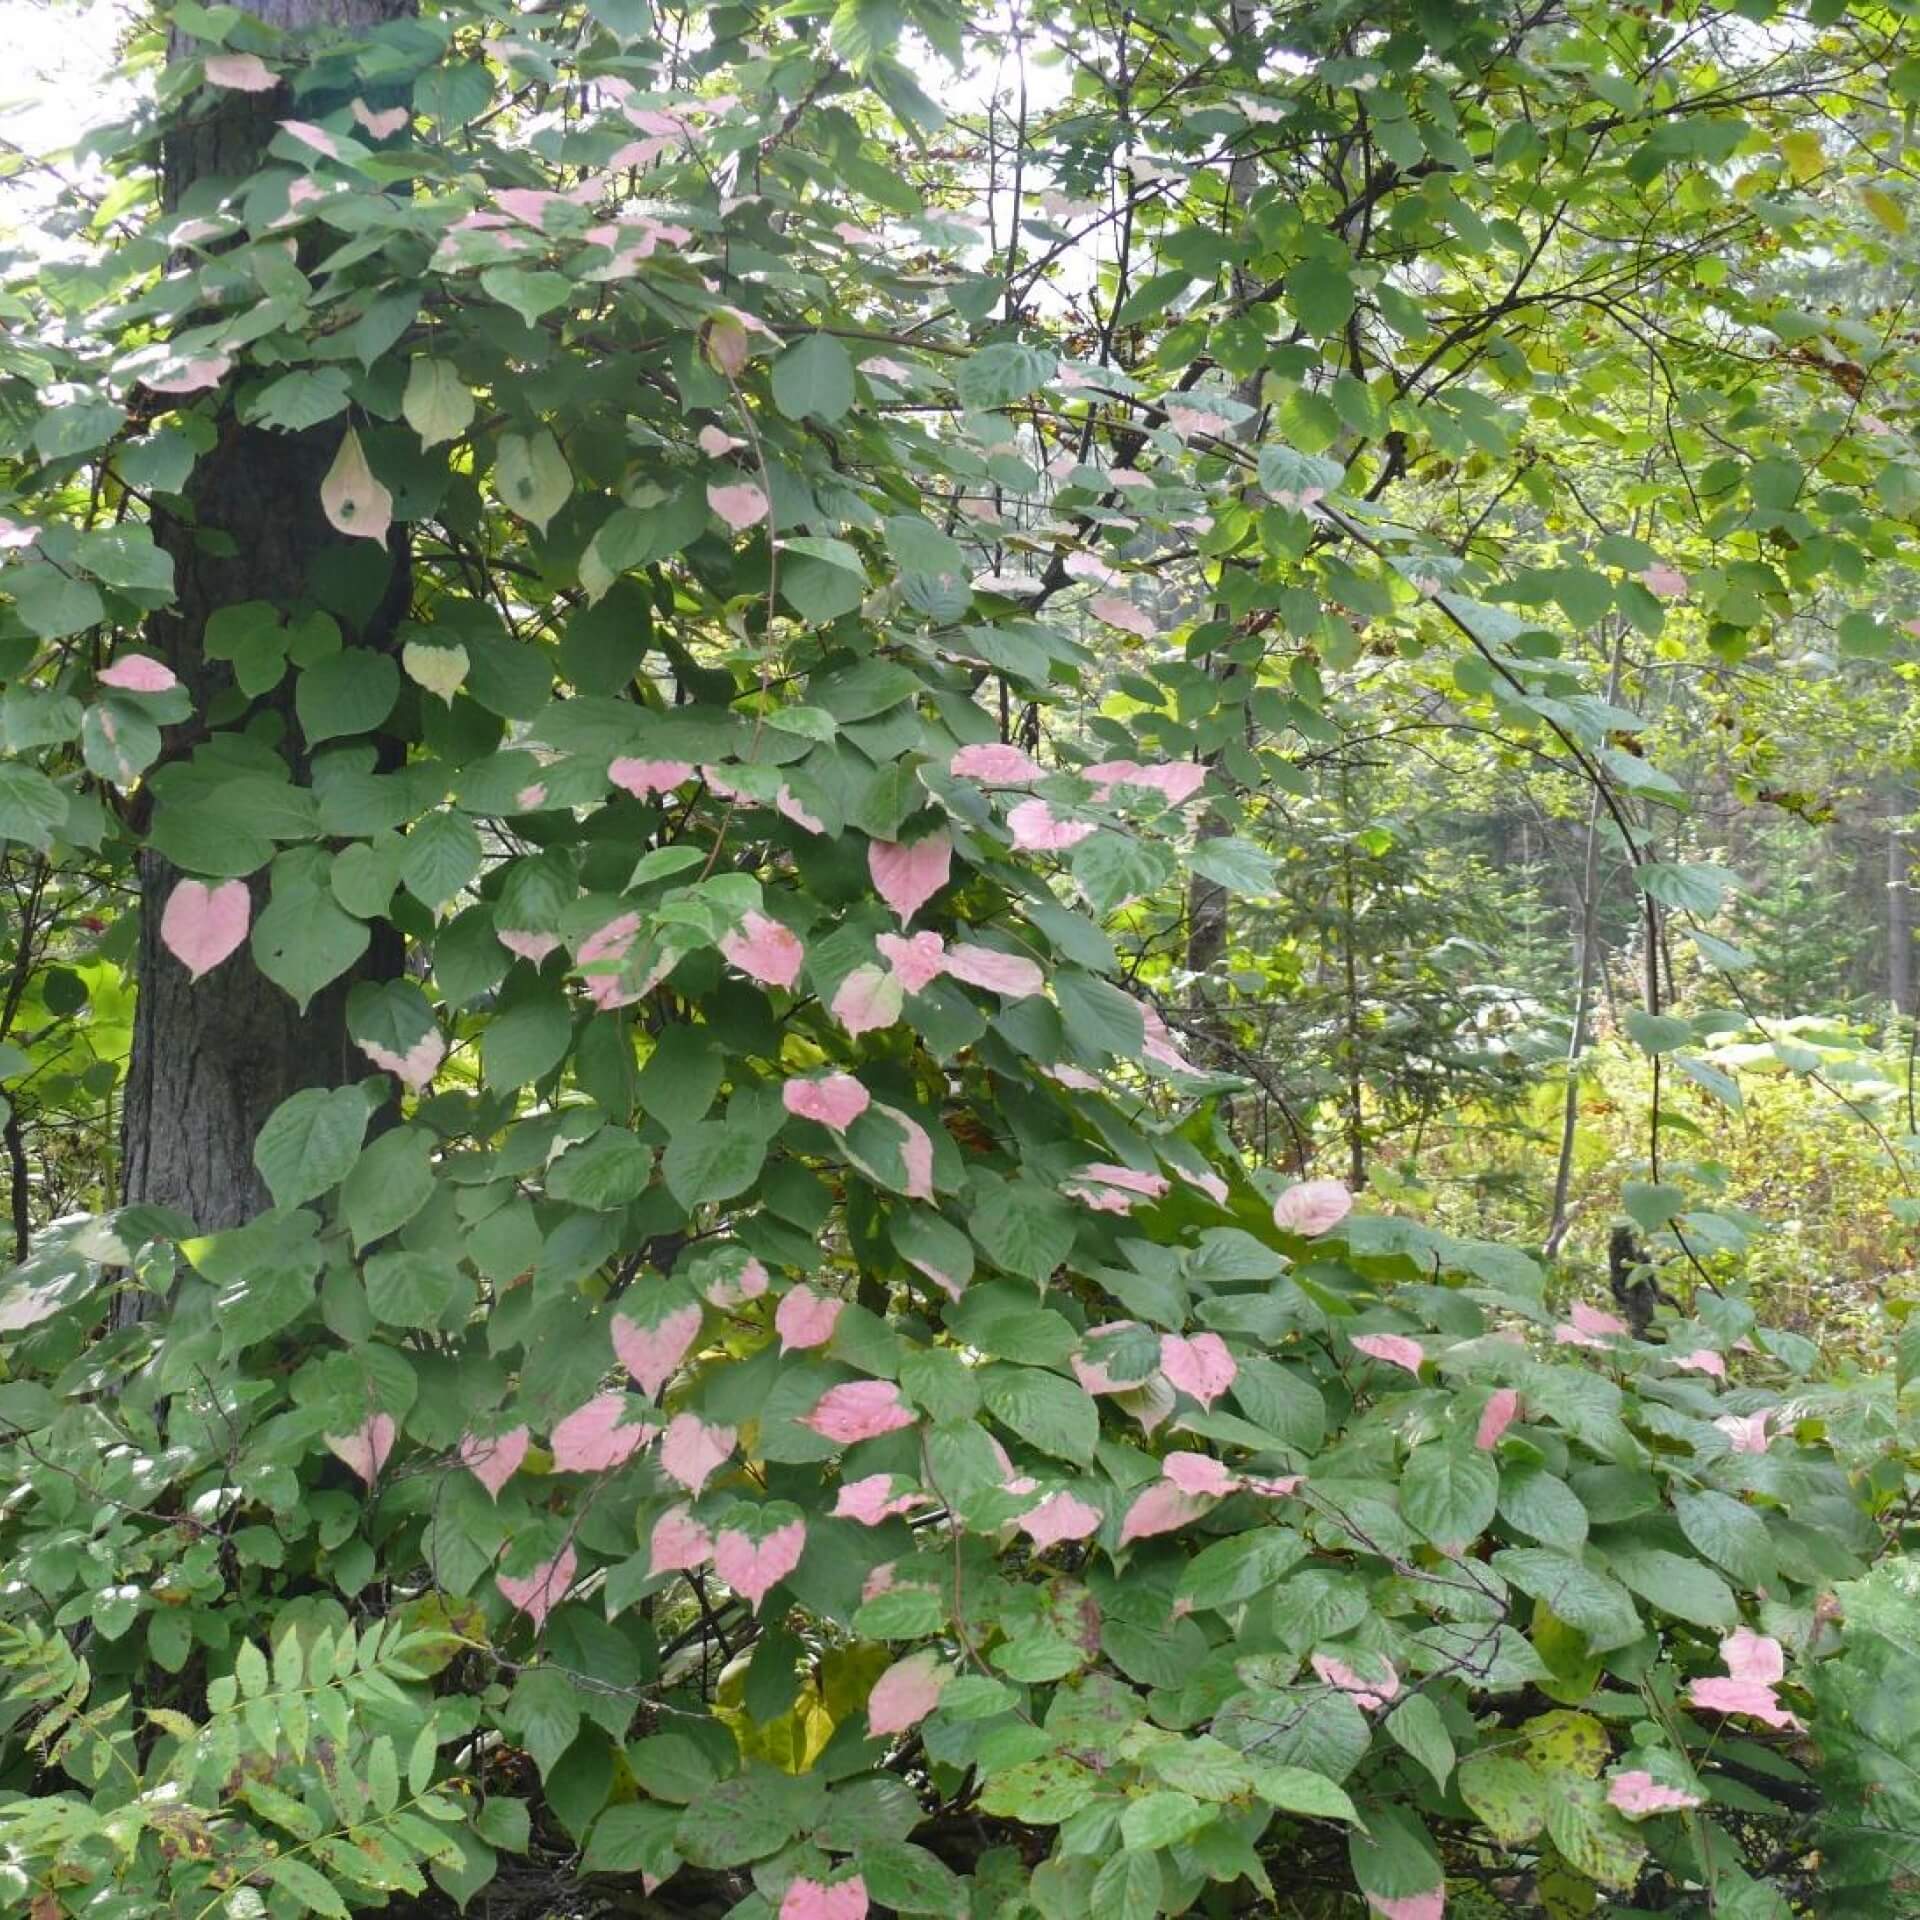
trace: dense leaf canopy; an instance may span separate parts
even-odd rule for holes
[[[1887,1428],[1813,1385],[1815,1349],[1709,1283],[1650,1322],[1551,1294],[1541,1264],[1279,1171],[1240,1124],[1275,1072],[1246,959],[1342,742],[1422,731],[1531,774],[1635,873],[1649,989],[1626,1029],[1654,1060],[1655,1126],[1628,1212],[1691,1273],[1740,1237],[1739,1211],[1662,1178],[1662,1086],[1738,1103],[1657,957],[1687,933],[1736,999],[1742,954],[1710,925],[1731,879],[1670,840],[1687,789],[1647,745],[1662,716],[1744,710],[1741,776],[1770,779],[1767,697],[1903,656],[1916,507],[1907,151],[1920,71],[1903,7],[1423,3],[965,10],[944,0],[745,6],[342,7],[311,28],[182,0],[128,54],[146,82],[136,115],[81,142],[82,180],[12,265],[0,349],[0,825],[16,882],[0,1070],[20,1121],[96,1128],[131,1048],[124,1193],[81,1192],[1,1285],[0,1900],[37,1920],[461,1907],[853,1920],[868,1912],[1095,1920],[1265,1911],[1430,1920],[1488,1897],[1547,1914],[1894,1912],[1916,1864],[1914,1594],[1882,1552]],[[215,1063],[223,1008],[259,986],[314,1067],[249,1130],[239,1203],[158,1172],[192,1115],[245,1101],[246,1045]],[[1837,262],[1868,305],[1820,298]]]

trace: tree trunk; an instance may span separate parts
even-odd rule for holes
[[[159,942],[160,914],[180,874],[155,850],[139,860],[143,906],[138,961],[139,987],[123,1115],[124,1198],[175,1208],[207,1231],[236,1226],[270,1203],[251,1156],[260,1125],[284,1098],[304,1086],[340,1084],[353,1070],[343,1012],[350,979],[333,982],[304,1010],[258,970],[246,945],[197,984]],[[176,512],[154,511],[154,538],[175,562],[176,602],[149,622],[145,640],[193,693],[195,717],[167,732],[162,759],[188,758],[207,736],[205,716],[218,700],[230,724],[243,708],[227,664],[207,658],[202,641],[208,618],[224,606],[266,600],[288,614],[321,604],[339,620],[346,645],[389,647],[411,595],[407,547],[398,529],[385,556],[332,530],[319,505],[319,488],[344,430],[338,419],[299,435],[243,425],[227,411],[215,446],[199,458]],[[287,98],[230,93],[207,121],[168,140],[161,161],[168,205],[211,208],[257,168]],[[246,0],[246,10],[282,28],[362,27],[412,11],[406,0]],[[292,673],[250,713],[283,727],[282,743],[298,778],[307,773],[307,756],[292,713]],[[380,929],[353,978],[392,976],[400,956],[392,929]],[[267,896],[264,874],[251,881],[256,915]],[[361,591],[342,594],[341,583],[358,580]]]
[[[1889,797],[1886,847],[1887,937],[1887,992],[1896,1016],[1910,1015],[1914,1010],[1913,908],[1911,886],[1912,844],[1906,825],[1908,797],[1898,789]]]

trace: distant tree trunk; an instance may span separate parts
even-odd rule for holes
[[[275,1106],[301,1086],[338,1084],[352,1072],[344,1016],[348,980],[337,981],[302,1011],[257,969],[246,946],[196,984],[158,941],[162,910],[180,875],[157,851],[140,855],[143,909],[138,964],[139,988],[123,1114],[123,1196],[180,1210],[206,1230],[233,1227],[269,1203],[252,1161],[254,1137]],[[233,688],[229,668],[204,654],[204,629],[211,614],[238,601],[265,600],[288,612],[314,599],[316,584],[380,559],[332,530],[319,507],[319,487],[344,430],[338,420],[297,435],[242,425],[228,412],[220,418],[218,443],[196,463],[180,511],[154,513],[155,540],[175,561],[177,603],[148,623],[146,640],[193,693],[196,717]],[[194,130],[169,138],[161,160],[168,205],[212,205],[257,168],[287,99],[232,93]],[[363,27],[413,11],[407,0],[242,0],[245,10],[281,28]],[[397,533],[386,559],[387,578],[359,622],[341,621],[348,644],[388,646],[409,602],[410,580],[404,537]],[[298,773],[305,773],[305,749],[295,728],[289,683],[262,702],[286,722],[286,748]],[[399,958],[395,936],[379,929],[359,975],[394,973]],[[163,758],[186,758],[206,736],[199,717],[169,730]],[[252,882],[256,915],[266,896],[264,875]]]
[[[1580,1073],[1592,1018],[1596,978],[1607,979],[1600,963],[1599,909],[1600,905],[1599,863],[1602,797],[1597,787],[1590,799],[1579,890],[1576,904],[1574,953],[1576,988],[1565,1069],[1566,1075],[1550,1222],[1543,1249],[1547,1258],[1555,1257],[1571,1224],[1569,1201],[1578,1122]],[[1624,625],[1616,631],[1606,696],[1610,705],[1617,702],[1624,661]]]
[[[1222,885],[1196,872],[1188,881],[1186,970],[1201,977],[1211,972],[1225,956],[1229,937],[1228,892]],[[1249,205],[1258,186],[1259,162],[1252,154],[1237,154],[1228,172],[1227,197],[1230,205],[1240,210]],[[1209,807],[1196,828],[1197,839],[1227,838],[1232,826],[1218,808]],[[1234,0],[1229,16],[1234,40],[1244,39],[1254,31],[1254,10],[1245,0]],[[1235,395],[1243,404],[1258,409],[1262,377],[1256,370],[1241,381]],[[1231,281],[1236,301],[1247,297],[1255,282],[1243,267],[1235,267]],[[1210,664],[1217,680],[1230,679],[1236,670],[1230,661],[1217,659]],[[1249,438],[1257,422],[1258,412],[1252,413],[1236,437]],[[1231,616],[1224,603],[1214,606],[1214,619],[1223,621]],[[1209,767],[1218,767],[1222,756],[1218,750],[1208,756]]]
[[[1910,795],[1898,789],[1889,798],[1887,812],[1886,863],[1887,993],[1896,1015],[1910,1015],[1915,1011],[1914,991],[1913,904],[1911,888],[1912,842],[1907,823]]]

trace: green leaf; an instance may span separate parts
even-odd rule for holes
[[[1043,1452],[1082,1465],[1091,1464],[1099,1431],[1098,1413],[1092,1396],[1072,1381],[1041,1369],[1001,1364],[986,1369],[982,1382],[982,1397],[987,1410],[1012,1431]]]
[[[358,1086],[333,1089],[306,1089],[283,1100],[263,1126],[255,1142],[253,1159],[278,1207],[294,1207],[331,1189],[347,1177],[359,1153],[370,1114],[367,1097]]]
[[[1432,1842],[1416,1813],[1392,1804],[1368,1804],[1364,1810],[1366,1830],[1349,1833],[1349,1857],[1356,1882],[1375,1908],[1387,1902],[1407,1902],[1445,1890],[1444,1872]]]
[[[1255,1792],[1271,1805],[1283,1811],[1309,1818],[1335,1819],[1358,1824],[1360,1816],[1347,1792],[1325,1775],[1299,1766],[1263,1765],[1253,1768],[1252,1779]]]
[[[309,743],[372,731],[388,717],[399,695],[401,675],[393,658],[366,648],[348,647],[303,669],[296,684],[295,705],[301,728]]]
[[[517,1001],[494,1015],[481,1035],[482,1080],[488,1088],[503,1092],[534,1085],[547,1076],[564,1057],[572,1038],[572,1014],[564,997],[554,988]]]
[[[1193,1558],[1181,1576],[1178,1595],[1196,1608],[1222,1610],[1236,1606],[1270,1589],[1306,1555],[1307,1543],[1290,1529],[1265,1527],[1212,1542]]]
[[[954,385],[963,406],[980,411],[1002,408],[1030,394],[1053,378],[1059,362],[1055,351],[1004,340],[978,348],[961,367]]]
[[[1545,1548],[1512,1548],[1494,1554],[1491,1561],[1494,1570],[1527,1595],[1545,1603],[1557,1617],[1583,1632],[1593,1652],[1605,1652],[1640,1638],[1643,1628],[1629,1592],[1615,1581],[1596,1572],[1568,1554]]]
[[[498,495],[510,510],[545,533],[552,519],[574,492],[574,479],[567,461],[552,433],[544,427],[529,437],[514,433],[502,435],[496,457],[494,484]]]
[[[1405,1519],[1435,1545],[1448,1549],[1464,1548],[1477,1541],[1494,1519],[1499,1494],[1499,1475],[1489,1453],[1474,1446],[1432,1441],[1413,1450],[1400,1481],[1400,1508]]]
[[[1669,1015],[1655,1015],[1635,1007],[1626,1009],[1622,1018],[1627,1032],[1642,1049],[1652,1054],[1667,1053],[1692,1042],[1694,1035],[1691,1022]]]
[[[549,1167],[546,1189],[552,1198],[599,1211],[624,1206],[638,1198],[652,1180],[653,1152],[631,1133],[616,1127],[605,1127],[585,1142],[571,1148]]]
[[[42,851],[48,848],[53,834],[65,824],[69,809],[69,797],[37,769],[17,760],[0,760],[0,838],[17,841]]]
[[[1757,1510],[1726,1494],[1712,1490],[1675,1489],[1673,1500],[1675,1515],[1690,1544],[1746,1588],[1771,1588],[1778,1582],[1777,1558],[1764,1520]]]
[[[1462,1798],[1502,1846],[1518,1847],[1537,1836],[1545,1823],[1549,1783],[1533,1766],[1513,1755],[1479,1751],[1462,1760],[1458,1770],[1458,1789]]]
[[[846,349],[838,340],[823,332],[807,335],[785,350],[772,364],[771,379],[775,402],[782,414],[795,421],[811,417],[829,425],[841,419],[855,403],[853,363]]]
[[[671,1139],[662,1157],[661,1170],[670,1191],[683,1207],[691,1208],[735,1197],[752,1187],[766,1158],[766,1140],[758,1132],[727,1121],[700,1121],[685,1127]]]
[[[294,1855],[284,1854],[265,1859],[262,1869],[266,1876],[289,1895],[301,1910],[327,1916],[327,1920],[346,1920],[350,1910],[341,1895],[327,1879],[313,1867]]]
[[[1609,1542],[1606,1555],[1611,1572],[1628,1588],[1661,1610],[1708,1630],[1725,1633],[1739,1623],[1738,1605],[1724,1580],[1699,1562],[1662,1548]],[[1570,1618],[1557,1604],[1554,1610]]]
[[[296,885],[277,891],[253,925],[250,942],[252,956],[262,972],[292,996],[304,1010],[316,993],[351,967],[366,950],[371,937],[368,926],[344,913],[329,893],[307,885]]]
[[[1072,1250],[1076,1229],[1071,1207],[1055,1192],[1023,1178],[1008,1182],[983,1174],[975,1174],[975,1204],[967,1225],[977,1245],[1003,1270],[1045,1286]]]
[[[400,1227],[416,1215],[432,1196],[434,1185],[432,1166],[433,1136],[422,1128],[402,1127],[381,1134],[359,1154],[342,1185],[342,1211],[357,1251]]]
[[[1308,257],[1289,270],[1284,281],[1287,303],[1307,331],[1327,337],[1341,332],[1353,312],[1356,298],[1351,274],[1346,267],[1321,257]]]
[[[1664,905],[1695,913],[1710,914],[1718,910],[1728,892],[1739,887],[1740,883],[1736,875],[1719,866],[1652,862],[1640,864],[1635,870],[1637,880],[1646,893]]]
[[[440,909],[471,883],[479,872],[485,855],[477,829],[466,814],[450,809],[428,815],[407,834],[399,874],[408,891],[429,908]]]
[[[901,1914],[951,1916],[955,1920],[968,1912],[966,1884],[942,1861],[928,1850],[905,1841],[881,1840],[861,1846],[854,1858],[872,1900]]]
[[[1271,857],[1244,840],[1229,836],[1198,838],[1191,851],[1188,862],[1192,871],[1242,897],[1269,895],[1274,891],[1274,863]]]
[[[0,590],[11,594],[16,615],[29,632],[44,640],[60,639],[83,631],[100,623],[105,617],[105,605],[96,586],[46,566],[31,565],[9,571]]]
[[[443,1256],[401,1250],[375,1255],[366,1262],[365,1281],[368,1306],[380,1324],[405,1328],[429,1328],[439,1323],[467,1285],[457,1267]]]
[[[424,449],[461,436],[475,417],[476,400],[449,361],[418,355],[412,361],[402,403],[403,416],[419,436]]]
[[[1454,1747],[1438,1708],[1431,1697],[1423,1693],[1414,1693],[1392,1708],[1385,1722],[1389,1735],[1431,1775],[1437,1788],[1444,1792],[1455,1765]]]
[[[695,1865],[710,1868],[732,1867],[763,1858],[786,1844],[797,1828],[793,1803],[777,1791],[764,1773],[752,1773],[719,1783],[679,1815],[674,1831],[674,1847]]]

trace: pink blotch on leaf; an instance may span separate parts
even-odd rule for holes
[[[1287,1497],[1295,1493],[1305,1480],[1305,1475],[1294,1475],[1267,1477],[1249,1476],[1245,1482],[1246,1488],[1264,1497],[1275,1498]]]
[[[735,1272],[722,1272],[705,1286],[704,1297],[716,1308],[725,1312],[744,1301],[761,1297],[769,1290],[770,1279],[764,1264],[756,1257],[748,1257]]]
[[[1728,1671],[1725,1677],[1702,1677],[1691,1682],[1686,1697],[1691,1704],[1710,1710],[1745,1715],[1777,1728],[1800,1728],[1800,1719],[1778,1703],[1774,1690],[1785,1672],[1784,1652],[1779,1642],[1743,1626],[1736,1629],[1721,1642],[1721,1658]]]
[[[702,452],[713,458],[721,458],[744,443],[717,425],[709,424],[702,427],[696,437],[696,443]]]
[[[903,1483],[896,1475],[877,1473],[841,1485],[833,1511],[834,1517],[850,1518],[867,1527],[879,1526],[886,1518],[904,1514],[928,1498],[909,1482]]]
[[[1168,805],[1180,805],[1197,793],[1206,780],[1206,767],[1192,762],[1144,763],[1128,760],[1117,760],[1091,765],[1083,770],[1083,776],[1095,787],[1097,797],[1104,801],[1119,787],[1150,790],[1158,793]]]
[[[848,1035],[856,1038],[869,1031],[892,1026],[900,1016],[904,997],[900,982],[891,972],[870,963],[857,968],[848,974],[834,995],[830,1010]]]
[[[280,121],[280,127],[291,134],[305,146],[310,146],[331,160],[340,158],[340,143],[323,127],[315,127],[312,121]]]
[[[918,910],[949,882],[952,846],[945,831],[937,831],[910,843],[870,841],[868,847],[869,872],[876,889],[904,926]]]
[[[1519,1412],[1520,1397],[1517,1389],[1500,1387],[1491,1394],[1481,1414],[1475,1437],[1475,1446],[1482,1450],[1492,1450]]]
[[[1628,1335],[1628,1325],[1613,1314],[1595,1308],[1584,1302],[1576,1302],[1571,1307],[1569,1317],[1572,1326],[1581,1333],[1592,1335]]]
[[[1063,568],[1069,578],[1095,582],[1103,586],[1118,586],[1124,583],[1125,575],[1095,554],[1078,551],[1067,556]]]
[[[648,1397],[657,1400],[665,1383],[681,1365],[699,1333],[702,1322],[702,1308],[690,1302],[664,1315],[656,1324],[649,1326],[618,1312],[610,1322],[612,1345],[618,1358]]]
[[[1748,1416],[1728,1415],[1715,1419],[1714,1426],[1728,1436],[1731,1451],[1735,1453],[1764,1454],[1770,1449],[1768,1427],[1775,1410],[1768,1408]]]
[[[931,1137],[918,1121],[890,1106],[876,1105],[876,1111],[885,1115],[901,1129],[904,1136],[900,1148],[905,1179],[904,1193],[910,1198],[931,1201],[935,1196],[933,1179],[934,1151]]]
[[[709,484],[705,492],[711,510],[736,533],[749,529],[767,516],[769,503],[766,495],[759,485],[749,482],[721,485]]]
[[[867,1710],[870,1733],[875,1736],[905,1733],[936,1708],[949,1675],[933,1653],[923,1651],[906,1656],[889,1667],[876,1681],[868,1697]]]
[[[1020,1518],[1018,1525],[1039,1552],[1063,1541],[1084,1539],[1096,1531],[1103,1519],[1100,1509],[1068,1492],[1056,1490]]]
[[[1329,1232],[1347,1218],[1353,1207],[1353,1196],[1344,1183],[1335,1179],[1316,1179],[1298,1183],[1280,1195],[1273,1207],[1274,1224],[1283,1231],[1313,1237]]]
[[[350,429],[344,435],[333,462],[321,484],[320,497],[326,519],[341,534],[385,543],[392,521],[392,493],[374,477],[356,432]]]
[[[1675,1358],[1674,1365],[1683,1370],[1698,1372],[1720,1379],[1727,1378],[1727,1369],[1724,1357],[1716,1351],[1708,1348],[1700,1348]]]
[[[164,370],[146,375],[142,381],[151,391],[172,395],[199,392],[218,386],[231,370],[232,362],[229,356],[221,354],[169,364]]]
[[[326,1447],[370,1487],[393,1449],[397,1430],[393,1418],[385,1413],[375,1413],[350,1435],[324,1435]]]
[[[1225,1180],[1219,1175],[1209,1170],[1194,1172],[1182,1166],[1176,1166],[1176,1171],[1182,1179],[1203,1193],[1217,1204],[1224,1207],[1228,1203],[1229,1189]]]
[[[827,1439],[843,1446],[913,1425],[915,1414],[902,1402],[896,1384],[882,1380],[859,1380],[830,1387],[811,1413],[799,1422]]]
[[[571,1589],[577,1572],[577,1556],[569,1544],[554,1558],[537,1566],[526,1576],[496,1575],[496,1586],[515,1609],[528,1615],[537,1633],[554,1606],[563,1601]]]
[[[1364,1678],[1344,1661],[1333,1654],[1315,1653],[1309,1661],[1315,1673],[1328,1685],[1346,1694],[1364,1711],[1375,1711],[1399,1694],[1400,1688],[1398,1676],[1389,1663],[1382,1678]]]
[[[1071,1198],[1076,1199],[1094,1211],[1121,1214],[1130,1213],[1138,1198],[1119,1189],[1069,1180],[1061,1184],[1061,1192]]]
[[[1119,1544],[1125,1546],[1135,1540],[1171,1532],[1191,1522],[1207,1510],[1207,1502],[1184,1491],[1173,1480],[1163,1479],[1151,1484],[1131,1502],[1127,1510],[1120,1529]]]
[[[1371,1358],[1401,1367],[1417,1377],[1425,1356],[1418,1342],[1407,1336],[1395,1334],[1361,1334],[1352,1337],[1352,1344],[1357,1350]]]
[[[611,762],[608,772],[610,783],[639,798],[670,791],[693,777],[694,771],[692,764],[673,760],[620,757]]]
[[[403,1085],[416,1094],[424,1090],[446,1056],[447,1042],[436,1027],[417,1041],[403,1053],[397,1053],[376,1043],[365,1041],[356,1042],[360,1049],[374,1064],[399,1079]]]
[[[160,936],[163,944],[187,969],[195,981],[228,958],[246,938],[251,918],[251,899],[245,881],[234,879],[213,888],[191,879],[177,882],[162,913]]]
[[[645,1422],[624,1422],[631,1403],[625,1394],[617,1391],[598,1395],[560,1421],[551,1433],[551,1449],[555,1466],[562,1471],[600,1472],[619,1466],[643,1446],[656,1430]]]
[[[782,1297],[775,1314],[775,1327],[780,1336],[782,1352],[813,1349],[828,1343],[845,1305],[841,1298],[817,1294],[804,1285],[797,1285]]]
[[[1099,620],[1110,626],[1133,633],[1144,639],[1151,639],[1156,631],[1154,619],[1147,611],[1124,597],[1113,594],[1095,594],[1089,604],[1089,609]]]
[[[256,54],[209,54],[202,63],[208,84],[224,89],[250,93],[271,92],[278,84],[278,78]]]
[[[1019,786],[1042,777],[1043,769],[1022,750],[1012,745],[988,743],[965,746],[953,754],[949,762],[949,772],[955,776],[976,779],[992,785]]]
[[[351,102],[350,113],[354,121],[377,139],[384,139],[399,131],[410,119],[410,109],[402,104],[379,111],[369,108],[364,100],[357,98]]]
[[[777,1920],[865,1920],[869,1910],[869,1899],[863,1877],[856,1873],[850,1878],[829,1884],[802,1877],[792,1881],[784,1894]]]
[[[1023,957],[969,944],[957,944],[948,951],[945,969],[951,976],[971,985],[1014,999],[1033,997],[1043,993],[1046,978],[1037,963]]]
[[[1021,802],[1008,812],[1007,821],[1012,832],[1014,849],[1025,851],[1060,851],[1070,849],[1096,832],[1094,824],[1060,819],[1045,800],[1035,798]]]
[[[1149,1061],[1175,1072],[1192,1072],[1192,1067],[1175,1043],[1160,1012],[1150,1004],[1141,1002],[1144,1036],[1143,1057]]]
[[[1445,1888],[1443,1884],[1414,1895],[1394,1897],[1368,1892],[1365,1897],[1369,1905],[1381,1920],[1443,1920],[1445,1905]]]
[[[794,1116],[815,1121],[836,1131],[844,1131],[869,1107],[870,1097],[864,1085],[852,1074],[834,1073],[820,1077],[788,1079],[783,1085],[782,1097],[785,1110]]]
[[[1169,1382],[1207,1407],[1233,1384],[1239,1370],[1232,1354],[1218,1333],[1204,1332],[1190,1339],[1175,1335],[1162,1335],[1160,1343],[1161,1369]]]
[[[876,947],[905,994],[918,994],[949,970],[945,944],[939,935],[929,930],[908,936],[883,934],[876,936]]]
[[[655,1575],[672,1571],[691,1571],[703,1565],[712,1557],[714,1544],[711,1534],[693,1515],[689,1506],[683,1503],[671,1508],[656,1521],[649,1537],[649,1571]]]
[[[1606,1797],[1608,1804],[1632,1819],[1699,1806],[1702,1802],[1701,1797],[1661,1783],[1646,1769],[1632,1769],[1615,1774],[1610,1780]]]
[[[1686,574],[1668,563],[1657,562],[1642,571],[1639,577],[1642,585],[1655,597],[1665,599],[1686,598],[1690,590],[1690,582]]]
[[[798,937],[783,924],[762,913],[750,910],[744,917],[740,928],[724,937],[720,943],[721,952],[730,963],[759,984],[790,990],[797,982],[804,959],[804,948]]]
[[[470,1433],[463,1436],[458,1449],[459,1458],[495,1500],[524,1460],[530,1444],[529,1429],[523,1424],[497,1435],[487,1436]]]
[[[820,835],[826,832],[825,822],[805,808],[786,783],[782,783],[776,792],[775,807],[781,815],[811,834]]]
[[[698,1498],[708,1480],[732,1455],[738,1436],[734,1427],[708,1424],[692,1413],[676,1414],[668,1424],[661,1442],[659,1463],[663,1472]]]
[[[768,1591],[797,1567],[805,1545],[805,1522],[799,1518],[776,1528],[756,1542],[740,1529],[723,1529],[714,1539],[713,1561],[717,1575],[756,1609]]]
[[[1197,1452],[1178,1451],[1168,1455],[1162,1462],[1163,1475],[1183,1492],[1196,1497],[1221,1498],[1236,1490],[1241,1483],[1217,1458]]]
[[[529,930],[507,930],[498,930],[495,938],[511,953],[537,967],[561,945],[558,936]]]

